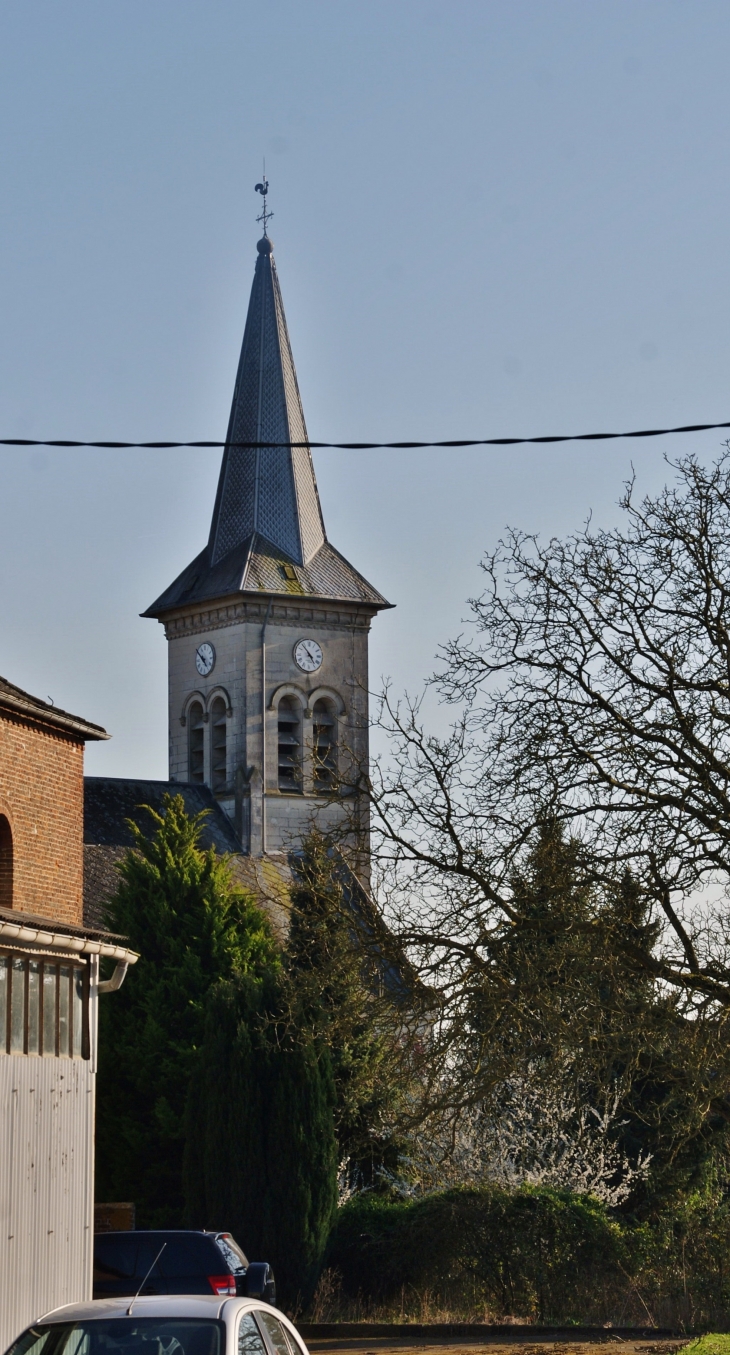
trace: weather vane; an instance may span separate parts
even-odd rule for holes
[[[274,216],[273,212],[269,211],[267,205],[267,197],[269,186],[265,173],[265,159],[263,165],[263,169],[262,182],[255,184],[255,191],[261,194],[263,199],[263,206],[261,214],[256,218],[257,222],[263,223],[263,232],[265,238],[267,235],[267,227],[268,221]]]

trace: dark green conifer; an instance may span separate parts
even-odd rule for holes
[[[205,813],[189,818],[181,796],[167,796],[163,816],[148,808],[154,830],[149,837],[131,823],[136,844],[121,864],[119,887],[108,909],[108,927],[126,936],[140,956],[113,1002],[101,1002],[97,1126],[97,1199],[136,1201],[138,1222],[144,1226],[180,1226],[184,1219],[182,1176],[185,1108],[191,1072],[203,1038],[206,994],[217,981],[246,973],[261,973],[279,963],[265,918],[251,898],[235,885],[226,859],[200,849],[199,841]]]
[[[283,959],[292,1029],[313,1031],[330,1052],[336,1090],[335,1125],[340,1159],[354,1185],[378,1187],[381,1169],[395,1171],[402,1142],[397,1127],[400,1111],[414,1077],[410,1026],[415,1022],[420,993],[406,960],[366,895],[354,888],[340,857],[321,834],[313,833],[306,840],[291,893],[292,905],[289,935]]]
[[[287,1017],[285,981],[272,971],[262,979],[243,976],[220,984],[209,994],[205,1038],[191,1087],[187,1121],[186,1186],[190,1226],[231,1229],[251,1260],[269,1260],[275,1271],[279,1301],[290,1311],[298,1310],[311,1297],[319,1272],[337,1201],[337,1154],[334,1126],[335,1091],[328,1049],[310,1033],[292,1030]]]

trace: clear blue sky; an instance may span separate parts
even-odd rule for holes
[[[275,217],[271,228],[310,434],[321,441],[538,434],[730,419],[730,172],[730,5],[714,0],[439,0],[63,0],[3,0],[0,15],[0,435],[140,439],[224,436],[255,256],[257,198],[253,191],[265,154]],[[206,539],[220,454],[0,451],[0,674],[108,727],[114,741],[88,752],[88,771],[113,775],[166,776],[166,652],[161,627],[137,617]],[[430,670],[438,643],[458,629],[467,596],[479,586],[478,560],[508,522],[549,535],[577,527],[589,512],[608,525],[633,457],[642,488],[658,488],[665,476],[662,451],[716,453],[721,434],[665,441],[531,450],[315,454],[330,539],[398,606],[372,627],[372,673],[414,690]]]

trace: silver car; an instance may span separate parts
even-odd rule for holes
[[[63,1306],[48,1313],[26,1330],[10,1347],[6,1355],[308,1355],[307,1348],[291,1322],[278,1310],[252,1299],[178,1295],[111,1299]]]

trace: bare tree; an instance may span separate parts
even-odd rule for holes
[[[486,1180],[507,1188],[532,1185],[590,1194],[613,1206],[624,1203],[648,1174],[652,1154],[643,1151],[632,1161],[620,1144],[620,1132],[626,1123],[622,1117],[619,1091],[603,1097],[597,1107],[581,1102],[576,1093],[575,1069],[561,1068],[562,1076],[545,1081],[543,1068],[528,1066],[523,1073],[514,1075],[495,1088],[489,1104],[460,1115],[456,1133],[444,1132],[444,1119],[429,1126],[432,1132],[421,1135],[407,1157],[403,1156],[401,1175],[382,1173],[395,1193],[410,1197],[457,1185],[482,1185]]]
[[[487,963],[494,928],[513,916],[511,879],[546,812],[565,824],[580,843],[586,881],[610,889],[627,870],[662,923],[661,938],[650,946],[626,929],[621,944],[637,966],[700,1002],[730,1005],[730,959],[726,895],[730,879],[730,451],[707,470],[692,456],[675,465],[676,482],[655,497],[636,502],[632,482],[624,490],[624,526],[607,532],[587,527],[570,538],[541,544],[536,537],[512,530],[483,564],[487,588],[471,605],[475,629],[446,646],[441,673],[433,680],[443,698],[461,708],[448,738],[430,738],[420,723],[418,706],[396,707],[386,698],[382,717],[396,748],[395,770],[380,768],[372,788],[379,866],[412,944],[437,951],[441,972]],[[714,900],[702,906],[698,892],[710,885]]]

